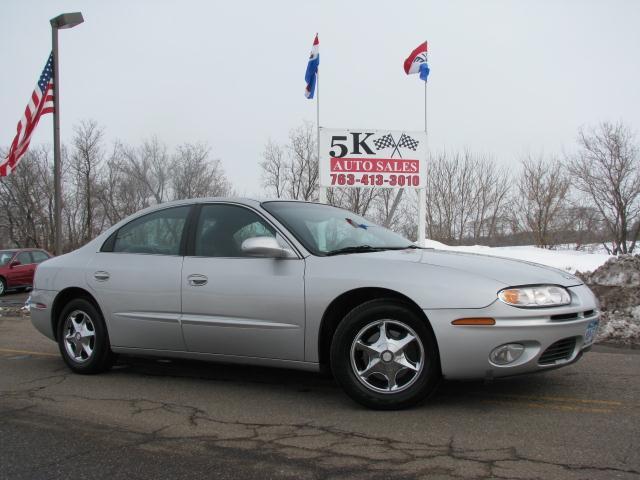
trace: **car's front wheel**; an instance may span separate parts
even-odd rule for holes
[[[60,352],[67,366],[76,373],[87,374],[99,373],[108,370],[113,362],[113,354],[110,348],[108,334],[104,320],[98,309],[88,300],[81,298],[70,301],[63,310],[59,318],[57,335]]]
[[[377,409],[397,409],[409,407],[426,398],[435,388],[440,377],[438,350],[434,336],[425,319],[403,304],[389,300],[381,299],[367,302],[357,307],[348,314],[338,326],[332,340],[331,349],[331,367],[336,379],[350,397],[365,406]]]
[[[1,277],[0,278],[0,296],[2,296],[6,293],[7,285],[5,280]]]

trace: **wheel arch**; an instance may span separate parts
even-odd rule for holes
[[[58,341],[57,334],[58,325],[60,315],[65,306],[69,301],[80,298],[84,299],[92,303],[97,310],[103,315],[102,311],[97,301],[93,295],[85,289],[78,287],[69,287],[60,291],[56,296],[52,305],[51,322],[52,329],[55,340]]]
[[[439,348],[437,339],[429,320],[422,309],[412,299],[397,291],[389,289],[377,287],[362,287],[345,292],[334,299],[325,310],[321,322],[318,339],[318,348],[319,362],[323,370],[328,370],[330,362],[330,352],[331,342],[338,325],[350,311],[368,301],[379,299],[389,299],[393,301],[404,305],[413,311],[424,320],[434,337],[439,358]]]

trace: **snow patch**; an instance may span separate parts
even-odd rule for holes
[[[480,245],[468,246],[449,246],[437,241],[425,239],[425,247],[440,250],[446,250],[481,254],[526,261],[560,269],[571,273],[580,272],[589,272],[594,271],[614,256],[602,253],[592,253],[584,251],[568,250],[551,250],[528,246],[489,247]]]

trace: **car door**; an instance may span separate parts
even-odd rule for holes
[[[22,286],[31,285],[33,280],[33,275],[35,267],[29,250],[24,252],[20,252],[15,256],[14,260],[18,260],[19,264],[11,268],[12,272],[12,284],[16,286]]]
[[[180,326],[180,281],[183,258],[181,249],[190,206],[179,206],[155,211],[135,219],[123,226],[106,241],[101,250],[93,256],[86,271],[87,282],[98,297],[108,325],[110,339],[112,346],[146,349],[181,351],[185,349]]]
[[[251,257],[243,255],[240,246],[245,239],[258,236],[277,236],[276,229],[255,211],[244,206],[221,203],[201,205],[189,251],[184,260],[182,276],[182,328],[187,348],[193,352],[294,360],[304,360],[304,330],[305,322],[304,299],[304,259],[297,257],[288,259]],[[286,241],[280,237],[281,244]]]

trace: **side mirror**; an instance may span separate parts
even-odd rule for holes
[[[274,237],[261,236],[247,239],[241,244],[241,249],[244,254],[254,257],[273,258],[294,258],[295,254],[290,250],[282,247]]]
[[[17,266],[21,265],[21,262],[17,260],[13,260],[9,265],[9,268],[13,268]]]

